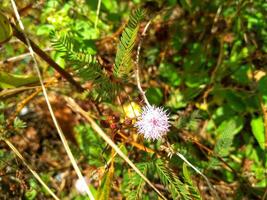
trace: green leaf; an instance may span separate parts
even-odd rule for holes
[[[210,159],[209,163],[209,167],[216,167],[219,163],[217,157],[225,157],[229,155],[233,142],[234,136],[241,131],[244,125],[244,122],[242,117],[238,116],[235,116],[223,121],[219,126],[216,131],[216,133],[218,136],[218,138],[214,148],[214,154],[215,156]]]
[[[227,101],[230,107],[234,110],[238,112],[244,112],[246,109],[246,104],[245,104],[243,99],[241,95],[241,94],[236,91],[232,90],[225,90],[224,92],[223,90],[223,95]]]
[[[195,88],[200,87],[200,86],[205,84],[208,83],[209,79],[208,75],[207,75],[206,71],[202,70],[200,70],[196,72],[187,72],[185,75],[185,84],[189,87],[191,88]]]
[[[148,99],[148,101],[152,104],[156,105],[160,105],[161,101],[162,103],[163,98],[163,94],[160,88],[150,88],[146,91],[146,95]]]
[[[36,199],[36,197],[38,193],[38,185],[34,179],[30,179],[29,182],[30,187],[29,190],[26,191],[25,196],[24,196],[26,200],[32,200]]]
[[[181,92],[180,90],[172,90],[171,92],[170,90],[170,95],[168,100],[166,104],[168,106],[174,109],[178,109],[181,108],[186,107],[187,103],[184,96]]]
[[[187,0],[180,0],[180,2],[182,6],[182,8],[190,12],[191,13],[192,13],[191,6],[191,1]]]
[[[107,11],[113,13],[117,13],[118,7],[118,5],[116,1],[106,0],[102,0],[103,5],[106,9]]]
[[[138,9],[134,12],[133,12],[127,25],[124,31],[123,31],[117,51],[115,61],[114,75],[120,78],[124,77],[128,77],[133,67],[134,62],[133,61],[131,55],[132,57],[132,51],[134,47],[139,27],[139,23],[142,19],[144,14],[144,12],[142,9]]]
[[[87,124],[80,124],[82,125],[75,126],[74,131],[75,129],[75,138],[78,144],[81,151],[87,160],[90,161],[90,164],[98,167],[103,165],[104,159],[105,159],[105,155],[103,152],[104,147],[105,149],[105,145],[98,136],[99,135],[95,134],[91,127]]]
[[[92,81],[94,88],[93,86],[92,96],[95,95],[95,99],[104,100],[109,100],[114,99],[116,93],[119,88],[118,84],[112,82],[106,72],[98,62],[95,56],[93,56],[87,51],[92,51],[92,48],[86,49],[81,48],[78,41],[74,39],[72,34],[68,34],[62,37],[57,35],[55,31],[50,32],[50,38],[54,48],[57,50],[58,55],[65,59],[65,61],[74,68],[76,74],[81,77],[85,81]]]
[[[236,116],[226,120],[221,123],[216,131],[216,132],[219,136],[216,144],[214,150],[217,155],[223,157],[228,155],[233,142],[234,136],[242,130],[244,123],[243,118],[239,116]]]
[[[125,189],[124,193],[126,194],[125,196],[127,200],[135,200],[144,199],[144,194],[143,189],[144,191],[145,182],[137,173],[133,172],[131,172],[125,176],[125,181],[123,184]],[[136,165],[139,170],[146,176],[147,176],[148,169],[151,170],[152,170],[151,166],[152,167],[150,162],[146,162],[142,163],[137,163]],[[129,178],[128,176],[129,174]]]
[[[258,89],[260,93],[262,96],[262,98],[265,104],[267,104],[267,86],[266,88],[267,84],[267,77],[266,75],[264,76],[259,80],[258,85]]]
[[[190,194],[187,188],[187,184],[184,184],[175,174],[170,168],[166,167],[161,159],[157,159],[156,163],[155,164],[157,173],[162,183],[166,186],[170,188],[170,190],[173,199],[183,199],[187,200],[191,199]]]
[[[194,184],[191,177],[190,173],[187,167],[187,165],[184,161],[183,166],[183,173],[185,181],[188,183],[190,192],[193,197],[193,199],[197,200],[201,200],[202,199],[199,193],[198,189]]]
[[[54,30],[56,28],[52,25],[48,24],[44,24],[39,26],[38,27],[36,34],[39,35],[44,35],[48,36],[50,33],[50,32]]]
[[[222,105],[224,102],[225,99],[227,101],[227,105],[234,111],[239,112],[245,112],[246,110],[246,104],[244,101],[244,96],[246,96],[245,94],[239,91],[237,91],[233,89],[228,89],[222,88],[219,86],[213,90],[214,98],[214,100],[218,103],[216,104]]]
[[[177,69],[172,64],[168,63],[161,63],[159,69],[160,75],[163,79],[164,80],[165,80],[171,85],[175,87],[175,86],[179,86],[181,82],[181,78],[179,74],[178,73]]]
[[[101,182],[102,182],[100,187],[99,188],[97,193],[97,197],[96,199],[100,200],[104,200],[109,199],[109,197],[111,189],[111,183],[113,176],[114,172],[114,168],[113,165],[111,165],[108,171],[105,175]]]
[[[246,85],[250,83],[251,82],[248,75],[250,72],[250,66],[248,65],[243,65],[239,67],[237,71],[236,71],[232,74],[231,78],[237,82],[238,83],[242,85]]]
[[[38,77],[34,76],[17,75],[4,72],[0,72],[0,88],[5,89],[10,88],[14,88],[30,84],[38,82]]]
[[[218,125],[225,120],[230,119],[228,118],[236,115],[236,113],[229,104],[224,104],[226,105],[223,105],[217,108],[214,112],[212,116],[212,118],[214,121],[216,125]]]
[[[255,117],[252,119],[250,125],[251,123],[252,132],[262,150],[266,149],[265,148],[264,143],[265,145],[265,131],[264,122],[262,116],[258,116],[260,117]]]
[[[6,16],[1,12],[0,13],[0,44],[7,42],[11,37],[12,35],[12,28]]]
[[[36,197],[38,193],[38,191],[32,188],[26,192],[25,195],[26,200],[34,200]]]

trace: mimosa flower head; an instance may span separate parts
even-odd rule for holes
[[[141,116],[139,117],[137,122],[136,122],[135,126],[138,130],[138,134],[143,134],[146,139],[148,139],[157,140],[162,138],[162,136],[166,135],[169,130],[170,125],[169,122],[169,118],[167,112],[163,108],[154,106],[155,105],[148,105],[144,107],[143,107]]]

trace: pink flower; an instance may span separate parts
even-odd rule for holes
[[[164,109],[160,107],[155,107],[153,104],[152,106],[148,105],[148,106],[143,107],[141,116],[139,117],[137,123],[136,121],[135,126],[140,134],[143,134],[146,139],[158,140],[158,139],[162,138],[162,136],[166,135],[169,130],[170,124],[169,126],[168,115]]]

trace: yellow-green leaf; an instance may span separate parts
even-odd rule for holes
[[[11,37],[12,35],[12,28],[7,18],[4,14],[0,12],[0,44],[7,42]]]
[[[96,199],[100,200],[104,200],[109,199],[110,192],[111,188],[111,183],[113,176],[114,172],[114,168],[113,165],[111,165],[108,171],[105,175],[103,179],[102,180],[101,186],[99,188],[97,193],[97,197]]]
[[[260,148],[264,150],[265,146],[264,148],[265,140],[265,131],[264,124],[262,116],[258,116],[260,117],[255,117],[251,120],[251,124],[252,132],[254,136],[259,144]]]
[[[0,88],[4,89],[13,88],[14,88],[30,84],[37,82],[38,82],[38,77],[34,76],[16,75],[4,72],[0,72]]]

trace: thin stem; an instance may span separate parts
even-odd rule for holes
[[[23,54],[9,58],[6,59],[2,61],[0,61],[0,66],[11,62],[16,62],[21,60],[28,56],[30,56],[30,53],[25,53]],[[44,51],[50,51],[53,49],[51,48],[46,48],[48,49],[44,49]]]
[[[168,154],[168,157],[172,157],[174,154],[178,156],[180,158],[186,163],[194,170],[204,178],[207,183],[209,188],[213,193],[211,194],[214,194],[216,199],[219,200],[220,200],[220,199],[216,191],[211,184],[208,178],[198,169],[192,164],[180,153],[175,151],[167,141],[167,146],[162,145],[161,148],[163,150]]]
[[[36,89],[40,87],[41,86],[33,86],[29,87],[23,86],[22,87],[7,89],[2,90],[0,93],[0,100],[1,100],[10,96],[15,95],[18,93],[28,90]]]
[[[15,0],[11,0],[11,3],[16,16],[17,20],[19,23],[20,27],[23,32],[26,44],[33,59],[34,63],[34,67],[38,75],[43,92],[48,108],[54,124],[60,137],[64,147],[70,160],[75,171],[79,178],[79,179],[83,180],[83,181],[85,185],[87,184],[80,170],[74,157],[72,153],[65,137],[60,126],[59,125],[55,116],[51,105],[49,100],[47,92],[44,85],[40,70],[39,69],[38,64],[33,51],[31,43],[27,36],[25,32],[24,26],[21,20],[18,12],[17,7],[14,1]],[[89,191],[89,187],[86,187],[86,192],[90,200],[94,200],[94,198],[90,190]]]
[[[149,102],[148,101],[144,91],[141,86],[139,71],[139,61],[141,48],[143,41],[144,38],[148,29],[148,28],[151,23],[151,19],[146,25],[141,35],[141,36],[138,46],[136,56],[136,62],[135,60],[136,68],[136,78],[137,86],[139,90],[139,91],[141,94],[143,99],[148,106],[150,106]]]
[[[217,193],[214,189],[209,180],[203,173],[192,164],[180,153],[179,152],[175,152],[175,154],[179,157],[186,163],[194,170],[204,178],[208,185],[208,186],[210,189],[214,194],[216,198],[217,199],[219,200],[220,199]]]

